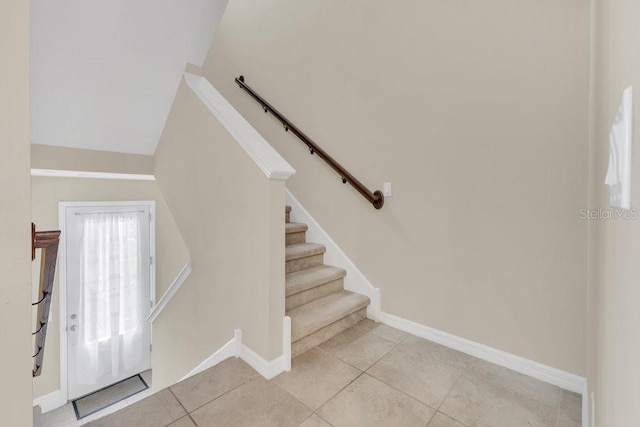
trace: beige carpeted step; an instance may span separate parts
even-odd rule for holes
[[[292,341],[294,342],[331,324],[362,308],[365,308],[369,303],[369,298],[363,295],[344,290],[333,293],[325,297],[318,299],[289,311],[287,315],[291,317],[292,323]]]
[[[366,307],[369,303],[369,298],[365,296],[345,290],[341,290],[295,308],[286,313],[291,317],[292,331],[292,353],[299,354],[329,339],[366,317]]]
[[[326,248],[322,244],[306,242],[307,224],[290,222],[291,206],[285,206],[285,228],[286,236],[285,259],[286,268],[285,293],[285,308],[287,315],[291,317],[292,339],[292,358],[297,356],[333,337],[366,317],[366,308],[370,302],[368,297],[344,290],[344,278],[346,274],[345,269],[323,265]]]
[[[289,310],[343,289],[343,279],[347,273],[344,269],[325,265],[321,265],[291,273],[286,275],[285,288],[286,296],[285,309]]]
[[[299,340],[292,343],[291,349],[292,359],[332,338],[337,335],[366,318],[366,308],[362,308],[335,322]]]
[[[324,265],[315,267],[292,273],[286,275],[286,280],[285,284],[286,288],[286,296],[288,296],[305,291],[328,282],[344,278],[346,275],[346,271],[342,268]]]
[[[305,243],[305,234],[308,229],[307,225],[303,223],[299,223],[287,222],[285,225],[285,229],[286,245],[301,243]]]
[[[285,246],[286,273],[290,273],[302,270],[308,268],[318,266],[323,264],[323,255],[326,249],[323,244],[313,243],[300,243]]]

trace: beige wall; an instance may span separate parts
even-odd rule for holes
[[[167,206],[155,182],[115,180],[38,177],[31,177],[31,192],[32,204],[31,217],[39,230],[59,229],[58,208],[60,201],[133,201],[152,200],[156,202],[156,299],[161,297],[189,258],[189,254]],[[59,286],[56,279],[52,307],[52,313],[48,330],[42,374],[33,380],[33,397],[39,397],[58,390],[60,382],[59,359]],[[38,272],[38,263],[33,262],[33,278],[34,296],[37,288]],[[163,366],[157,364],[155,347],[152,356],[152,368],[159,373],[163,371]],[[163,329],[153,326],[153,339],[163,336]],[[51,164],[46,164],[43,168],[52,168]]]
[[[47,169],[81,171],[144,174],[153,174],[154,156],[110,152],[53,146],[32,144],[31,149],[31,167],[38,169]]]
[[[592,257],[594,261],[593,276],[589,289],[589,379],[590,391],[595,393],[596,425],[600,427],[614,426],[619,427],[636,426],[640,417],[640,366],[640,303],[640,220],[606,220],[592,223]],[[631,204],[637,209],[640,205],[640,157],[638,153],[640,137],[640,59],[637,43],[640,38],[640,3],[634,0],[596,0],[594,4],[594,77],[593,81],[594,119],[592,138],[592,193],[591,208],[609,209],[607,188],[603,183],[608,163],[608,134],[625,88],[634,85],[634,133],[632,169]]]
[[[381,292],[384,311],[579,375],[585,375],[587,228],[578,211],[587,205],[589,2],[582,0],[536,1],[491,0],[483,1],[405,1],[401,7],[390,1],[232,0],[228,5],[202,72],[298,171],[286,185]],[[244,73],[247,82],[373,190],[390,180],[395,192],[380,212],[375,210],[290,134],[232,82],[234,77]]]
[[[154,352],[164,355],[161,364],[170,366],[161,377],[154,376],[154,380],[166,386],[173,383],[231,339],[235,328],[243,329],[243,342],[267,360],[272,360],[282,354],[282,319],[284,315],[284,184],[279,181],[270,181],[266,177],[186,84],[182,80],[157,151],[155,174],[162,192],[190,251],[193,270],[191,276],[166,310],[153,324],[168,331],[163,337],[154,336]]]
[[[0,133],[0,238],[0,270],[2,274],[2,282],[0,286],[0,361],[0,410],[3,424],[19,427],[32,425],[31,393],[32,387],[31,377],[33,348],[31,343],[30,302],[30,230],[29,197],[29,2],[18,0],[8,0],[0,3]]]

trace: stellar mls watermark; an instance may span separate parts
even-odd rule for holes
[[[581,208],[579,212],[579,218],[582,220],[612,220],[616,219],[629,220],[636,220],[640,218],[640,211],[638,208],[624,209],[619,208],[605,209],[600,208],[596,209]]]

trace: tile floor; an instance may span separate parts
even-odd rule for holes
[[[231,358],[210,369],[103,418],[90,422],[89,426],[169,426],[173,427],[214,426],[295,426],[311,427],[342,426],[414,426],[443,427],[500,426],[511,427],[526,426],[579,427],[581,423],[581,397],[575,394],[369,320],[364,321],[292,361],[292,371],[267,381],[240,359]]]

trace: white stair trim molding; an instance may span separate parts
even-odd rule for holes
[[[495,364],[559,387],[586,396],[586,378],[555,368],[500,350],[445,332],[384,312],[379,312],[379,321],[387,325],[411,334],[445,346]]]
[[[214,115],[269,179],[285,180],[295,173],[295,170],[251,125],[210,83],[206,78],[185,72],[184,77],[187,84],[205,105]]]
[[[39,405],[43,414],[64,406],[67,402],[67,401],[62,390],[57,390],[55,391],[40,397],[33,399],[33,405],[34,407]]]
[[[147,322],[148,321],[152,323],[159,315],[168,304],[175,295],[191,273],[191,263],[187,262],[183,267],[167,290],[153,308],[147,318]]]
[[[357,267],[344,252],[303,206],[295,196],[286,188],[285,198],[286,203],[292,207],[290,214],[290,218],[291,222],[298,222],[307,224],[308,230],[306,231],[307,241],[310,241],[323,244],[326,249],[324,256],[324,263],[328,265],[332,265],[346,269],[347,274],[344,278],[344,289],[364,295],[370,298],[370,303],[367,307],[367,317],[378,321],[378,316],[381,310],[380,290],[372,285],[367,278]]]
[[[236,337],[234,337],[214,353],[189,372],[183,377],[178,381],[182,381],[201,372],[214,366],[230,357],[237,357],[237,352]]]
[[[147,181],[155,181],[155,175],[143,174],[115,173],[107,172],[80,171],[70,170],[41,169],[33,168],[31,170],[31,176],[53,177],[62,178],[80,178],[103,179],[130,180]]]

